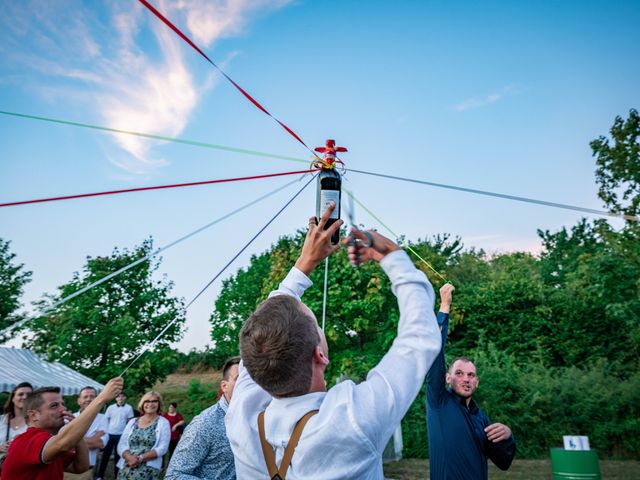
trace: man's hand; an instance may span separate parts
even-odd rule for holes
[[[115,399],[118,394],[122,392],[124,384],[124,380],[120,377],[116,377],[108,381],[105,387],[96,398],[98,400],[104,404],[106,404]]]
[[[353,227],[350,238],[344,239],[342,244],[349,245],[348,252],[350,262],[356,266],[360,263],[364,263],[371,260],[379,261],[392,251],[401,249],[396,243],[375,231],[371,230],[364,232]],[[355,243],[350,244],[350,239],[356,239]]]
[[[507,439],[511,437],[512,433],[509,427],[503,424],[499,423],[494,423],[485,428],[484,431],[486,432],[488,440],[492,441],[493,443],[497,443]]]
[[[0,453],[5,453],[7,452],[10,445],[10,442],[5,442],[7,443],[0,443]]]
[[[440,312],[445,313],[449,313],[452,302],[452,295],[455,290],[455,287],[449,283],[447,283],[440,288],[440,301],[441,299],[440,308]]]
[[[316,217],[309,218],[309,229],[300,256],[295,265],[297,268],[308,276],[314,269],[317,265],[334,252],[339,249],[340,245],[331,245],[331,236],[342,226],[343,222],[340,218],[324,231],[324,228],[330,217],[331,213],[335,208],[335,203],[330,202],[329,206],[320,219],[316,226]]]
[[[64,417],[65,424],[67,424],[74,420],[76,418],[71,411],[67,410],[64,410],[63,415],[63,419]]]

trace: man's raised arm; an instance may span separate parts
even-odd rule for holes
[[[363,232],[354,229],[352,235],[357,241],[349,247],[349,259],[355,263],[371,260],[378,261],[392,283],[392,289],[397,298],[400,315],[397,336],[388,352],[369,373],[366,381],[356,386],[354,409],[358,409],[359,426],[378,451],[382,450],[412,403],[424,381],[425,375],[441,348],[441,339],[433,309],[435,297],[434,291],[425,274],[417,269],[409,257],[397,244],[374,231]]]
[[[53,436],[46,444],[42,453],[42,459],[45,463],[49,463],[59,456],[69,451],[74,449],[79,442],[84,441],[84,436],[102,407],[115,398],[123,389],[123,380],[120,376],[110,380],[102,391],[84,410],[78,417],[74,419],[63,429],[58,434]]]
[[[446,283],[440,290],[440,297],[441,301],[437,319],[441,332],[442,348],[428,372],[427,377],[427,404],[433,408],[437,408],[443,395],[446,390],[445,376],[446,372],[445,359],[445,344],[447,339],[449,316],[452,299],[452,294],[455,289],[452,284]]]

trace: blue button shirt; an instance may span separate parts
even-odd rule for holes
[[[190,480],[201,479],[236,480],[233,454],[226,433],[225,420],[228,404],[223,395],[218,402],[196,416],[186,428],[173,454],[165,476],[165,480]]]
[[[508,469],[515,455],[516,448],[513,436],[498,443],[489,441],[484,430],[490,423],[489,419],[472,398],[468,407],[464,398],[458,396],[451,390],[446,388],[445,379],[446,372],[444,354],[445,344],[447,337],[449,315],[441,312],[438,315],[438,323],[441,327],[442,341],[442,349],[427,374],[427,425],[428,431],[431,480],[488,480],[488,457],[502,470]]]

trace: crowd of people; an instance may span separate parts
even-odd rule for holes
[[[382,452],[427,378],[427,432],[432,480],[487,480],[489,458],[501,469],[508,469],[516,453],[514,436],[507,425],[491,422],[472,397],[480,382],[472,359],[459,357],[446,369],[444,353],[454,288],[447,283],[440,291],[440,311],[434,315],[435,293],[427,278],[396,243],[374,231],[353,230],[346,244],[352,264],[377,261],[390,279],[400,312],[397,336],[388,351],[363,382],[344,381],[327,390],[325,372],[330,359],[327,341],[312,311],[300,299],[311,283],[310,273],[341,246],[332,244],[331,237],[342,225],[341,219],[326,227],[335,207],[332,203],[320,219],[312,217],[300,256],[281,283],[244,323],[239,336],[240,357],[229,358],[223,367],[218,401],[195,417],[181,434],[185,420],[172,402],[163,416],[162,395],[153,391],[143,394],[135,411],[126,401],[123,378],[112,378],[100,392],[92,387],[83,388],[78,397],[79,411],[74,415],[66,409],[58,387],[33,388],[28,384],[19,384],[12,391],[0,423],[1,480],[102,479],[113,454],[117,480],[153,480],[161,478],[164,455],[168,459],[165,480],[222,479],[383,479]],[[98,452],[102,450],[102,460],[96,469]],[[99,412],[113,400],[105,414]]]

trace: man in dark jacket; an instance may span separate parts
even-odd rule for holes
[[[474,363],[466,357],[460,357],[454,361],[446,373],[444,353],[448,330],[449,313],[454,287],[448,283],[440,289],[441,304],[438,319],[442,336],[442,349],[427,374],[427,419],[431,480],[488,480],[488,457],[501,469],[507,471],[516,453],[515,441],[509,427],[500,423],[491,423],[487,416],[478,406],[472,397],[478,387],[479,381]]]

